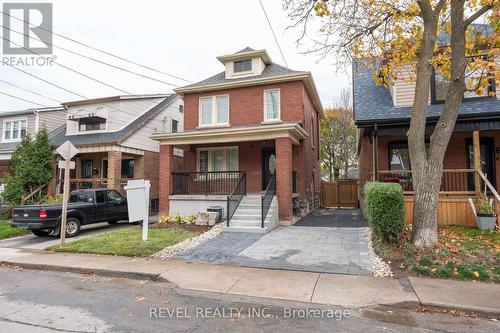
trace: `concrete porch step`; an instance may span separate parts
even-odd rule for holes
[[[259,211],[257,214],[250,214],[238,213],[233,215],[232,219],[239,220],[258,220],[260,221],[262,217]]]
[[[227,228],[238,227],[250,227],[261,228],[261,220],[257,221],[239,220],[231,220],[230,222],[230,226]],[[269,226],[270,222],[268,219],[266,222],[265,220],[264,227]]]
[[[255,233],[266,233],[269,231],[270,231],[268,227],[260,228],[260,226],[258,227],[237,226],[231,226],[233,227],[224,227],[224,232],[236,232]]]

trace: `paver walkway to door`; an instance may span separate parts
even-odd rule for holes
[[[210,262],[235,266],[242,266],[296,270],[316,272],[371,275],[371,268],[368,255],[366,228],[366,224],[359,210],[330,210],[320,210],[290,227],[279,227],[262,236],[237,233],[226,233],[191,250],[179,257],[180,259],[198,262]]]

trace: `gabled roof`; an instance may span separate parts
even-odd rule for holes
[[[375,68],[369,67],[363,60],[353,61],[353,86],[354,108],[354,114],[356,125],[400,121],[409,121],[412,107],[394,107],[391,94],[389,90],[383,86],[377,86],[372,78],[372,73]],[[500,101],[495,97],[488,97],[479,99],[464,101],[461,106],[459,117],[478,116],[494,113],[500,115]],[[432,104],[428,106],[427,114],[428,118],[438,118],[442,112],[443,104]]]
[[[171,94],[162,101],[147,111],[130,123],[120,131],[112,132],[105,132],[88,134],[66,135],[66,125],[63,125],[52,131],[49,136],[51,145],[57,146],[68,140],[72,142],[75,145],[87,145],[107,143],[121,143],[139,129],[145,125],[173,102],[179,96],[176,94]]]
[[[265,64],[271,64],[272,60],[265,49],[255,50],[249,47],[243,49],[234,53],[216,57],[223,65],[228,61],[241,60],[256,57],[260,57]]]
[[[66,111],[66,108],[62,106],[57,106],[53,107],[35,108],[26,109],[22,110],[16,110],[10,111],[0,112],[0,117],[7,116],[15,116],[20,115],[29,114],[37,112],[51,112],[62,111]]]
[[[66,107],[71,107],[80,105],[84,105],[96,103],[101,103],[115,101],[123,100],[140,99],[163,98],[168,97],[170,94],[146,94],[144,95],[121,95],[105,97],[92,99],[88,99],[66,102],[62,104]]]

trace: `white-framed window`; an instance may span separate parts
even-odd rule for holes
[[[172,119],[171,130],[172,133],[174,133],[178,132],[178,121],[174,119]]]
[[[200,101],[199,103],[200,107],[199,114],[199,127],[207,126],[228,125],[229,123],[229,95],[220,95],[218,96],[214,96],[200,97]]]
[[[268,90],[264,90],[264,122],[280,121],[280,89],[270,89]]]
[[[106,118],[98,117],[85,117],[87,118],[83,118],[79,119],[79,132],[95,131],[102,130],[106,130],[107,123]]]
[[[197,148],[197,171],[200,172],[223,171],[238,171],[239,165],[238,160],[239,156],[238,147],[212,147],[208,148]]]
[[[238,61],[234,61],[233,65],[233,69],[234,73],[236,73],[247,72],[252,71],[252,60],[250,59],[246,59],[244,60]]]
[[[21,141],[22,137],[26,136],[27,130],[27,118],[20,118],[16,119],[6,120],[3,123],[3,134],[2,136],[3,142],[14,142]]]

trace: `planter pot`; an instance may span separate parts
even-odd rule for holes
[[[494,230],[496,222],[496,217],[494,216],[483,214],[479,214],[476,218],[477,226],[478,224],[479,229],[484,230]]]

